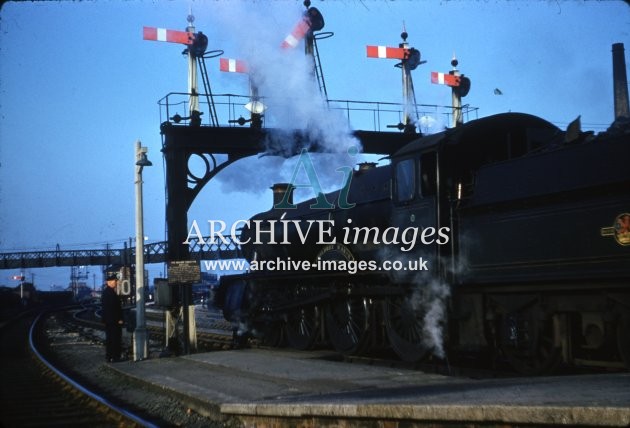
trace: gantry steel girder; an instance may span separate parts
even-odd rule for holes
[[[129,266],[135,258],[135,247],[126,247],[124,248],[90,249],[62,249],[4,253],[0,253],[0,269],[20,269],[69,266],[98,265],[102,266],[119,264],[125,266]],[[203,237],[203,244],[198,238],[190,238],[188,246],[189,258],[198,261],[237,258],[241,258],[242,254],[238,245],[230,236],[225,236],[226,242],[213,242],[207,237]],[[144,258],[145,264],[163,263],[168,261],[168,250],[166,241],[144,244]]]

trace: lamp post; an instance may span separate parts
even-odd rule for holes
[[[142,173],[143,167],[153,165],[148,159],[146,154],[148,151],[147,147],[142,147],[140,141],[138,140],[135,147],[135,191],[136,213],[136,249],[135,253],[136,277],[136,327],[134,333],[133,351],[134,357],[134,361],[139,361],[147,358],[148,354],[147,349],[147,340],[145,318],[144,275],[144,237],[143,224]]]

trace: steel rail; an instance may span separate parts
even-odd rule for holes
[[[34,336],[39,323],[46,312],[42,312],[36,317],[29,330],[29,347],[38,360],[42,363],[57,376],[82,394],[85,395],[114,412],[140,426],[151,428],[158,428],[158,426],[112,403],[105,398],[88,389],[69,377],[58,369],[40,353],[35,344]]]

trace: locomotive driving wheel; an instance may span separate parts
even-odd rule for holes
[[[285,329],[287,340],[290,346],[299,350],[306,350],[312,348],[318,336],[320,327],[320,315],[318,306],[307,306],[294,309],[288,312]]]
[[[505,314],[501,317],[501,335],[500,347],[509,364],[520,373],[526,375],[538,375],[550,372],[561,362],[561,348],[554,343],[552,318],[543,319],[534,306],[520,311]]]
[[[267,323],[262,326],[262,338],[261,342],[263,346],[275,347],[279,347],[283,346],[284,340],[283,327],[280,322],[275,322],[271,323]]]
[[[336,299],[332,301],[326,312],[326,327],[329,339],[337,352],[351,355],[361,353],[364,349],[369,337],[369,330],[370,304],[367,298],[347,296],[349,297]]]
[[[328,338],[337,352],[350,355],[362,352],[369,338],[369,319],[370,315],[368,299],[360,296],[353,296],[349,295],[336,295],[326,308],[325,317],[325,324]],[[317,260],[354,261],[355,259],[350,249],[342,244],[334,244],[325,247],[318,253]],[[334,284],[342,290],[349,285],[343,284]]]
[[[416,362],[423,358],[427,353],[428,349],[423,343],[424,310],[418,305],[408,296],[402,296],[398,297],[388,297],[384,303],[384,319],[388,339],[393,349],[402,360],[408,362]]]
[[[261,341],[262,346],[279,347],[284,345],[284,320],[277,316],[275,312],[275,305],[282,297],[276,288],[268,287],[264,295],[257,293],[251,293],[256,297],[249,302],[251,308],[248,317],[250,321],[252,335]]]
[[[288,344],[292,347],[299,350],[304,350],[311,349],[315,343],[320,331],[320,311],[318,306],[314,304],[304,305],[298,303],[307,299],[313,294],[314,290],[310,286],[298,285],[293,292],[292,300],[296,303],[296,307],[288,311],[286,315],[285,331]]]

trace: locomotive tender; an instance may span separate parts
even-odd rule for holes
[[[360,354],[375,348],[390,347],[405,361],[417,361],[429,355],[478,354],[504,358],[522,373],[542,373],[560,363],[630,368],[630,127],[613,126],[603,134],[563,131],[541,118],[522,113],[505,113],[479,119],[437,134],[418,138],[395,153],[386,166],[363,165],[353,172],[348,187],[293,205],[290,199],[274,201],[277,208],[254,216],[240,236],[245,257],[253,264],[310,261],[300,269],[280,271],[259,269],[243,274],[222,277],[217,302],[228,319],[241,324],[241,328],[275,346],[286,340],[293,348],[304,349],[326,342],[343,354]],[[311,224],[324,229],[306,234]],[[322,197],[334,207],[321,208]],[[267,224],[264,234],[253,225]]]

